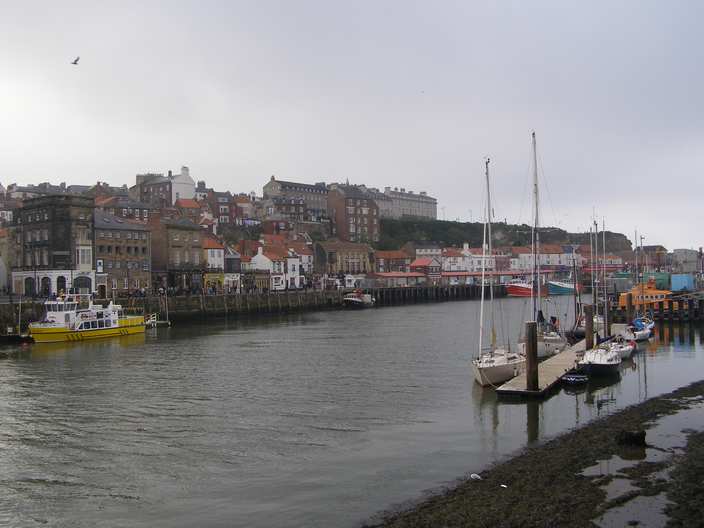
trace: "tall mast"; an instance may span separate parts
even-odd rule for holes
[[[483,334],[484,304],[485,292],[486,253],[487,243],[487,225],[490,223],[489,218],[490,205],[489,200],[490,189],[489,191],[489,157],[485,161],[485,171],[487,194],[487,204],[485,212],[485,219],[483,232],[482,253],[481,284],[481,291],[479,331],[479,354],[482,354]],[[492,299],[493,297],[493,293],[491,293]]]
[[[598,326],[599,306],[598,300],[599,290],[599,262],[598,264],[599,256],[599,251],[598,244],[599,240],[598,231],[598,224],[594,218],[593,222],[594,232],[594,241],[596,264],[595,273],[594,271],[595,279],[595,289],[593,293],[595,309],[597,324]]]
[[[602,220],[602,235],[603,239],[602,246],[602,258],[603,280],[604,304],[603,314],[604,320],[604,337],[606,337],[606,333],[608,328],[608,300],[606,280],[606,246],[605,217]]]
[[[539,192],[538,179],[537,156],[536,135],[533,130],[532,135],[533,163],[533,183],[534,205],[533,249],[533,294],[533,312],[534,320],[537,321],[538,310],[540,309],[540,262],[539,215]]]
[[[488,241],[487,248],[487,254],[482,257],[486,267],[486,262],[492,258],[492,233],[491,229],[492,219],[492,213],[489,170],[490,159],[488,157],[485,163],[485,170],[487,193],[487,235]],[[491,346],[493,351],[495,344],[495,326],[494,307],[493,303],[494,299],[493,292],[493,268],[492,273],[489,278],[490,307],[491,315]]]

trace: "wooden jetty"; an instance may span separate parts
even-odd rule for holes
[[[529,397],[539,397],[543,396],[560,381],[561,376],[574,367],[578,358],[586,349],[586,341],[582,340],[576,344],[553,356],[538,364],[538,386],[537,390],[528,390],[527,385],[527,373],[525,372],[507,382],[496,389],[497,394],[502,395],[524,396]]]

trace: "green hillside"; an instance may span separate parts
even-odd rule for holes
[[[417,219],[381,219],[380,241],[376,245],[378,249],[397,249],[409,241],[435,241],[447,246],[461,246],[463,242],[469,242],[471,247],[481,247],[483,233],[483,223],[478,223]],[[525,246],[531,244],[531,226],[501,223],[492,224],[494,246]],[[541,242],[547,244],[589,244],[589,233],[570,233],[562,229],[549,227],[541,229]],[[631,243],[625,235],[606,231],[607,251],[614,252],[631,250]]]

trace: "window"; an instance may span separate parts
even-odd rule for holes
[[[111,284],[112,284],[112,288],[113,290],[117,289],[117,281],[116,279],[112,279]]]
[[[115,267],[116,269],[120,269],[121,267],[121,261],[117,260],[115,262]]]
[[[48,239],[48,229],[43,229],[42,232],[42,239],[45,241],[49,240]]]
[[[110,260],[108,260],[107,263],[107,267],[108,269],[112,269],[113,267],[113,262]]]
[[[127,239],[131,240],[132,238],[132,234],[131,232],[127,232],[126,237]]]
[[[196,251],[194,251],[193,256],[193,261],[195,265],[198,265],[199,263],[199,253]]]
[[[125,289],[129,289],[129,279],[125,277],[123,282],[124,286]]]
[[[141,248],[142,255],[146,255],[147,251],[147,250],[146,246],[145,246]]]

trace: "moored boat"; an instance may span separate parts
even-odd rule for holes
[[[475,379],[481,386],[495,386],[503,383],[517,376],[522,373],[525,367],[525,356],[505,349],[496,348],[489,352],[482,354],[472,362]]]
[[[598,347],[584,352],[583,358],[578,363],[579,367],[589,374],[616,374],[622,361],[620,353],[607,345],[602,345]]]
[[[533,283],[525,279],[515,279],[508,282],[505,286],[507,296],[516,297],[531,297],[533,294]],[[544,297],[548,295],[548,291],[543,284],[540,289],[540,295]]]
[[[120,336],[145,332],[144,315],[124,315],[121,305],[117,305],[110,302],[106,307],[94,304],[88,295],[81,295],[75,294],[60,297],[55,300],[49,300],[44,303],[46,312],[42,320],[29,324],[29,334],[35,342],[40,343],[69,342]]]
[[[491,321],[491,341],[488,349],[483,349],[485,288],[481,289],[480,311],[479,318],[479,355],[471,361],[475,381],[482,386],[495,386],[503,383],[520,374],[525,368],[525,355],[517,352],[512,352],[509,347],[497,347],[494,321],[492,276],[490,276],[488,289],[490,297]],[[491,199],[489,177],[489,159],[485,163],[486,190],[487,194],[486,213],[484,228],[484,239],[482,245],[482,270],[481,283],[485,284],[486,264],[486,255],[492,253],[491,219],[493,211],[491,204]]]
[[[363,293],[362,290],[358,289],[345,295],[342,302],[345,307],[358,309],[363,308],[371,307],[375,305],[375,300],[372,295]]]
[[[548,291],[549,295],[573,295],[576,291],[576,287],[574,282],[560,281],[556,280],[548,281]]]

